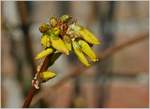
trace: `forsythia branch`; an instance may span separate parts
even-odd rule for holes
[[[102,53],[100,52],[98,56],[99,58],[100,56],[100,60],[105,60],[105,59],[110,57],[114,55],[112,54],[114,54],[124,49],[125,48],[129,47],[142,41],[149,38],[148,36],[150,35],[147,33],[143,33],[145,34],[141,34],[137,36],[134,38],[130,39],[115,46],[107,49],[103,52]],[[42,95],[48,95],[48,93],[52,90],[50,89],[57,88],[61,85],[63,84],[72,77],[78,76],[79,75],[87,69],[87,68],[84,67],[80,65],[75,68],[74,69],[74,70],[63,77],[52,86],[51,87],[47,87],[42,91],[35,96],[31,105],[33,105],[39,101],[42,97],[45,97]]]
[[[48,71],[48,67],[50,67],[56,60],[61,54],[69,55],[71,51],[73,51],[79,60],[86,68],[80,65],[75,68],[72,73],[70,73],[62,78],[51,87],[55,88],[61,85],[62,84],[71,77],[79,76],[78,75],[82,73],[80,72],[87,69],[87,67],[91,66],[91,64],[96,62],[101,61],[106,58],[117,52],[125,47],[133,44],[142,40],[146,38],[145,35],[143,36],[138,37],[134,39],[116,46],[105,51],[101,53],[100,54],[98,58],[97,57],[93,50],[91,46],[101,44],[101,41],[95,37],[93,33],[73,20],[71,16],[67,15],[64,15],[59,18],[53,17],[52,16],[49,20],[49,24],[45,23],[40,26],[39,29],[42,34],[41,39],[41,44],[43,48],[43,52],[42,50],[35,58],[36,59],[40,59],[46,57],[43,62],[41,66],[39,66],[32,81],[32,86],[26,98],[24,103],[23,108],[29,107],[30,104],[34,95],[35,95],[38,90],[41,83],[48,81],[48,80],[53,78],[56,74],[54,72]],[[49,90],[49,88],[45,88],[47,89],[40,95],[39,99],[41,98],[43,93],[44,93],[48,94]],[[90,60],[86,59],[89,57]],[[146,36],[148,36],[147,33]]]
[[[46,57],[42,65],[43,66],[38,66],[41,68],[37,68],[37,73],[35,73],[35,75],[32,81],[32,87],[24,103],[23,107],[29,107],[31,101],[37,89],[38,90],[40,87],[41,83],[48,81],[50,79],[51,79],[56,76],[56,73],[52,72],[47,70],[55,61],[61,54],[69,55],[72,50],[83,65],[87,67],[91,66],[91,63],[97,62],[98,60],[96,55],[92,49],[91,46],[95,45],[99,45],[101,42],[100,40],[95,37],[93,33],[75,21],[75,19],[72,19],[72,17],[68,15],[64,15],[60,17],[51,17],[48,21],[48,23],[44,23],[39,27],[39,31],[40,31],[42,35],[41,38],[41,44],[43,48],[43,49],[40,53],[39,52],[35,58],[36,59],[40,59]],[[89,57],[90,60],[86,59]]]
[[[54,58],[54,55],[56,54],[51,54],[49,55],[45,58],[43,63],[40,69],[37,73],[38,74],[42,72],[47,70],[48,68],[48,64],[52,64],[58,57],[57,55],[57,58]],[[29,107],[30,104],[34,95],[37,93],[35,92],[39,89],[37,89],[33,86],[32,86],[28,94],[22,107],[25,108]]]

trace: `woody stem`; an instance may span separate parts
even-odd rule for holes
[[[62,53],[58,53],[54,54],[55,53],[48,55],[44,60],[44,61],[40,69],[37,73],[38,74],[47,70],[49,66],[51,66],[61,54]],[[34,86],[32,86],[29,92],[28,93],[28,94],[22,107],[25,108],[29,107],[30,104],[34,95],[36,94],[37,90]]]

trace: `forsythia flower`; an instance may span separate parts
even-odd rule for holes
[[[40,59],[52,53],[62,53],[68,55],[72,50],[76,55],[77,57],[80,61],[82,63],[86,66],[90,66],[90,63],[88,59],[87,61],[87,56],[93,62],[99,61],[98,60],[95,53],[94,52],[91,47],[92,45],[96,45],[100,44],[100,42],[94,35],[94,34],[84,27],[73,21],[72,17],[68,15],[64,15],[59,18],[53,17],[52,16],[49,20],[49,24],[42,24],[39,28],[39,29],[42,34],[41,41],[41,45],[42,45],[44,50],[36,56],[36,59]],[[41,74],[42,76],[43,74],[42,78],[45,78],[45,80],[49,80],[50,77],[51,79],[51,75],[55,75],[54,73],[50,73],[50,71],[46,71]]]

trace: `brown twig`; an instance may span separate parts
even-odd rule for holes
[[[105,51],[101,53],[99,53],[100,60],[104,60],[109,57],[118,52],[121,50],[123,50],[125,48],[142,41],[148,38],[149,34],[147,33],[141,35],[134,37],[136,38],[130,39],[129,40],[122,43],[111,48],[109,48]],[[79,75],[86,70],[87,70],[87,68],[83,68],[85,67],[78,65],[80,66],[78,66],[70,73],[69,73],[53,84],[53,86],[45,88],[42,92],[38,93],[36,97],[35,95],[35,97],[31,105],[32,105],[38,102],[39,100],[40,99],[44,96],[42,95],[47,95],[50,91],[53,88],[57,88],[68,80],[72,77],[78,76]]]
[[[49,65],[49,63],[53,63],[56,59],[54,61],[54,58],[55,54],[51,54],[49,55],[45,58],[43,63],[41,67],[40,66],[40,70],[35,74],[38,74],[48,69]],[[30,104],[34,95],[36,94],[37,89],[33,86],[32,86],[27,96],[23,105],[23,108],[25,108],[29,107]]]
[[[28,94],[22,107],[25,108],[29,107],[30,104],[34,95],[35,94],[37,89],[36,90],[34,86],[32,86]]]
[[[25,49],[26,53],[25,51],[28,60],[27,60],[31,66],[32,72],[32,76],[34,76],[34,72],[36,72],[36,67],[33,56],[32,40],[30,35],[29,32],[30,24],[29,20],[30,22],[28,15],[29,17],[29,12],[27,7],[27,3],[24,1],[17,1],[17,5],[18,11],[20,18],[21,23],[21,27],[23,34],[23,40]]]

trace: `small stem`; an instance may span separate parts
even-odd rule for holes
[[[39,72],[36,73],[37,75],[41,73],[42,72],[47,70],[49,66],[51,66],[61,54],[62,53],[56,53],[54,54],[55,53],[48,55],[44,60],[44,61],[39,71]],[[35,92],[39,89],[37,89],[33,86],[32,86],[28,94],[22,107],[25,108],[29,107],[30,104],[34,95],[37,93]]]
[[[32,86],[27,96],[23,105],[23,108],[29,107],[30,104],[34,95],[35,95],[37,88],[36,90],[34,86]]]

